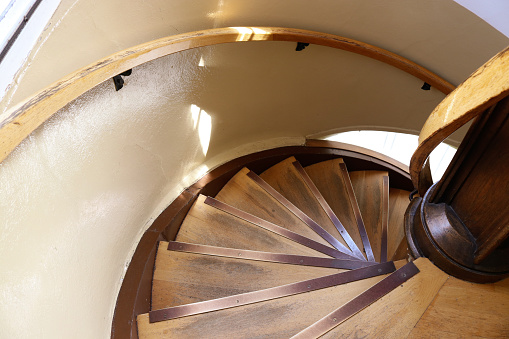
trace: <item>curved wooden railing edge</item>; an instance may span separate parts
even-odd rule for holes
[[[388,165],[398,169],[402,173],[406,173],[407,177],[409,174],[409,167],[405,164],[389,156],[379,152],[370,149],[355,145],[346,143],[328,140],[315,139],[311,138],[306,138],[305,147],[316,147],[329,148],[344,149],[349,151],[353,153],[363,154],[371,157],[379,159]]]
[[[492,58],[477,70],[442,101],[434,110],[428,118],[423,127],[419,136],[419,144],[411,159],[410,166],[410,173],[414,186],[422,197],[429,188],[428,170],[422,170],[431,153],[438,145],[455,131],[472,119],[479,115],[491,106],[509,94],[509,46]]]
[[[71,74],[58,81],[6,112],[5,117],[0,123],[0,163],[4,160],[26,137],[61,108],[87,91],[105,81],[127,70],[160,57],[194,48],[224,43],[251,41],[279,41],[302,42],[331,47],[348,51],[369,57],[388,64],[406,72],[433,86],[445,94],[450,93],[455,87],[437,75],[417,64],[396,54],[375,46],[336,35],[292,28],[258,27],[228,27],[192,32],[166,37],[149,42],[124,50],[102,59]]]

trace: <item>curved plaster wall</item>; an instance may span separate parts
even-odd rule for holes
[[[377,0],[358,1],[354,0],[285,1],[205,0],[175,0],[131,1],[128,6],[123,0],[96,1],[92,0],[62,0],[35,47],[0,105],[0,113],[68,74],[108,55],[144,42],[171,35],[212,28],[235,26],[266,26],[299,28],[340,35],[375,45],[401,55],[433,71],[453,84],[457,85],[492,56],[509,44],[509,39],[474,14],[451,0],[389,0],[381,2]]]
[[[99,338],[108,336],[114,304],[123,273],[135,244],[160,203],[171,189],[178,193],[183,178],[202,162],[204,157],[189,109],[183,111],[179,110],[194,88],[194,67],[188,67],[196,51],[185,54],[175,55],[154,65],[145,66],[144,81],[138,76],[139,83],[131,83],[119,92],[115,92],[109,81],[93,89],[64,108],[22,143],[9,158],[0,165],[0,193],[3,198],[0,207],[2,217],[0,255],[4,273],[0,279],[2,295],[1,307],[2,337],[9,338],[52,337]],[[172,93],[168,100],[172,105],[164,109],[149,106],[148,98],[165,93]],[[175,67],[176,73],[173,77],[151,77],[155,67]],[[136,100],[126,102],[123,98],[131,95],[136,91]]]
[[[152,220],[186,187],[190,185],[209,169],[241,155],[277,146],[303,144],[306,135],[344,126],[348,121],[372,121],[374,127],[412,130],[412,125],[404,117],[410,113],[424,116],[445,96],[436,90],[421,91],[421,81],[395,68],[371,59],[331,48],[312,46],[301,52],[295,52],[295,44],[286,42],[255,42],[204,47],[164,57],[134,68],[131,76],[125,78],[124,88],[116,92],[110,79],[67,105],[34,132],[0,166],[0,196],[9,198],[0,201],[1,229],[0,257],[5,274],[0,278],[2,335],[8,337],[105,337],[109,332],[114,305],[124,271],[141,236]],[[383,116],[387,111],[396,112],[402,118],[394,120]],[[359,95],[351,95],[350,88],[355,88]]]
[[[99,85],[65,107],[28,137],[0,166],[0,260],[2,275],[0,279],[0,338],[55,337],[108,338],[116,298],[124,272],[140,237],[151,222],[179,193],[209,169],[240,155],[277,146],[301,144],[306,136],[362,126],[415,132],[443,95],[435,91],[422,91],[418,80],[381,63],[345,52],[314,46],[297,53],[291,43],[266,42],[201,48],[166,57],[135,68],[121,91],[115,92],[111,80]],[[32,62],[8,106],[73,70],[119,49],[168,34],[218,26],[253,24],[300,27],[338,33],[379,45],[417,61],[455,82],[460,81],[496,51],[503,40],[481,21],[457,5],[443,1],[433,1],[427,7],[416,1],[391,1],[388,6],[376,1],[365,7],[351,1],[313,3],[313,12],[306,2],[291,7],[286,2],[248,3],[243,1],[197,2],[156,2],[162,7],[143,5],[123,6],[116,2],[63,1],[57,19]],[[466,62],[460,64],[454,59],[462,55]],[[468,48],[469,44],[479,44],[475,50]]]

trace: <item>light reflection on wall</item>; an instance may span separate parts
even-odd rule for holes
[[[197,105],[192,104],[190,110],[191,110],[191,114],[193,121],[193,128],[196,129],[198,123],[200,111],[201,110],[200,107],[196,106]]]
[[[193,104],[192,104],[190,108],[191,114],[193,121],[193,128],[198,130],[198,134],[203,153],[206,156],[209,146],[211,137],[212,121],[210,114],[209,114],[198,106]]]

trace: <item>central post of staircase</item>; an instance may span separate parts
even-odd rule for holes
[[[508,206],[509,190],[509,48],[489,61],[447,97],[432,113],[421,133],[419,147],[412,158],[411,169],[413,181],[421,196],[414,198],[405,215],[405,226],[409,249],[415,257],[425,256],[446,272],[459,278],[475,282],[493,282],[509,276],[509,210]],[[474,121],[442,179],[434,185],[426,184],[428,175],[424,165],[430,152],[435,145],[473,117]]]

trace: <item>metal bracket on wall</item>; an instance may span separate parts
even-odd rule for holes
[[[296,51],[300,51],[304,50],[308,45],[309,47],[309,43],[297,42],[297,44]]]
[[[123,88],[124,81],[122,77],[123,76],[127,76],[131,75],[132,71],[132,69],[130,69],[120,74],[115,76],[112,78],[115,86],[116,91],[118,91],[122,88]]]

